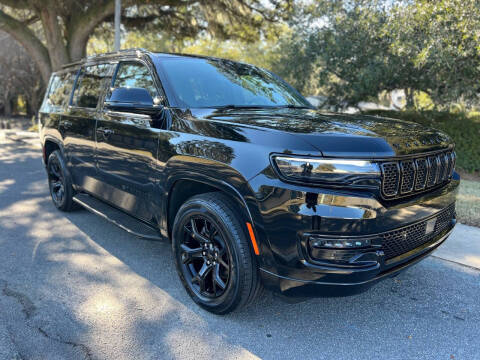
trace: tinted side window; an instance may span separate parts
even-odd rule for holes
[[[141,88],[148,90],[153,98],[157,96],[157,91],[155,86],[154,81],[150,73],[148,68],[144,65],[140,63],[134,62],[125,62],[119,64],[114,84],[114,88],[124,87]]]
[[[82,68],[80,73],[74,93],[72,104],[74,106],[89,108],[96,108],[100,96],[105,83],[104,82],[108,74],[109,64],[102,64],[98,65],[95,65]]]
[[[69,72],[53,76],[47,100],[49,106],[57,106],[62,107],[68,104],[72,90],[73,85],[75,78],[76,72]]]

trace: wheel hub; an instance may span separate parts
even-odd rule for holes
[[[206,265],[215,265],[217,260],[218,260],[219,249],[211,243],[205,243],[203,246],[202,256],[203,260],[208,264]]]
[[[181,245],[181,256],[184,270],[191,287],[197,291],[203,296],[211,297],[217,297],[222,295],[226,289],[230,274],[231,269],[228,251],[225,242],[216,228],[211,222],[201,217],[195,217],[190,219],[189,223],[184,226],[184,239]]]

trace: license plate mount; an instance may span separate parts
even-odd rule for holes
[[[425,235],[429,235],[432,234],[435,228],[436,220],[437,220],[435,216],[434,218],[430,219],[426,222]]]

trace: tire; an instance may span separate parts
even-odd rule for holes
[[[55,150],[49,155],[47,163],[47,169],[49,188],[53,203],[60,210],[66,212],[72,211],[77,207],[73,200],[74,192],[71,177],[62,155],[59,150]]]
[[[250,244],[242,218],[235,210],[235,206],[229,198],[221,193],[209,193],[194,196],[186,201],[179,210],[174,220],[172,244],[177,271],[182,283],[190,297],[200,306],[210,312],[217,314],[226,314],[239,309],[252,302],[258,293],[261,285],[258,275],[257,263]]]

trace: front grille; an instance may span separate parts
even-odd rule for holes
[[[388,196],[393,196],[397,195],[400,175],[400,170],[397,162],[388,163],[382,164],[382,189],[384,193]]]
[[[394,199],[410,195],[416,193],[423,192],[447,183],[452,178],[455,162],[455,153],[451,151],[443,151],[430,156],[418,156],[403,160],[386,162],[380,163],[382,174],[382,196],[386,199]]]
[[[427,160],[424,158],[420,158],[422,159],[417,159],[415,160],[417,171],[416,175],[415,190],[421,190],[425,189],[428,172]]]
[[[414,161],[412,160],[408,160],[406,161],[402,161],[401,164],[401,172],[402,176],[401,187],[401,194],[410,193],[413,189],[415,178],[415,168]]]
[[[402,228],[400,229],[391,231],[383,234],[383,248],[386,260],[396,257],[412,250],[428,242],[448,228],[455,215],[455,204],[452,204],[435,215],[436,221],[433,231],[426,235],[427,223],[430,219],[425,220]]]

